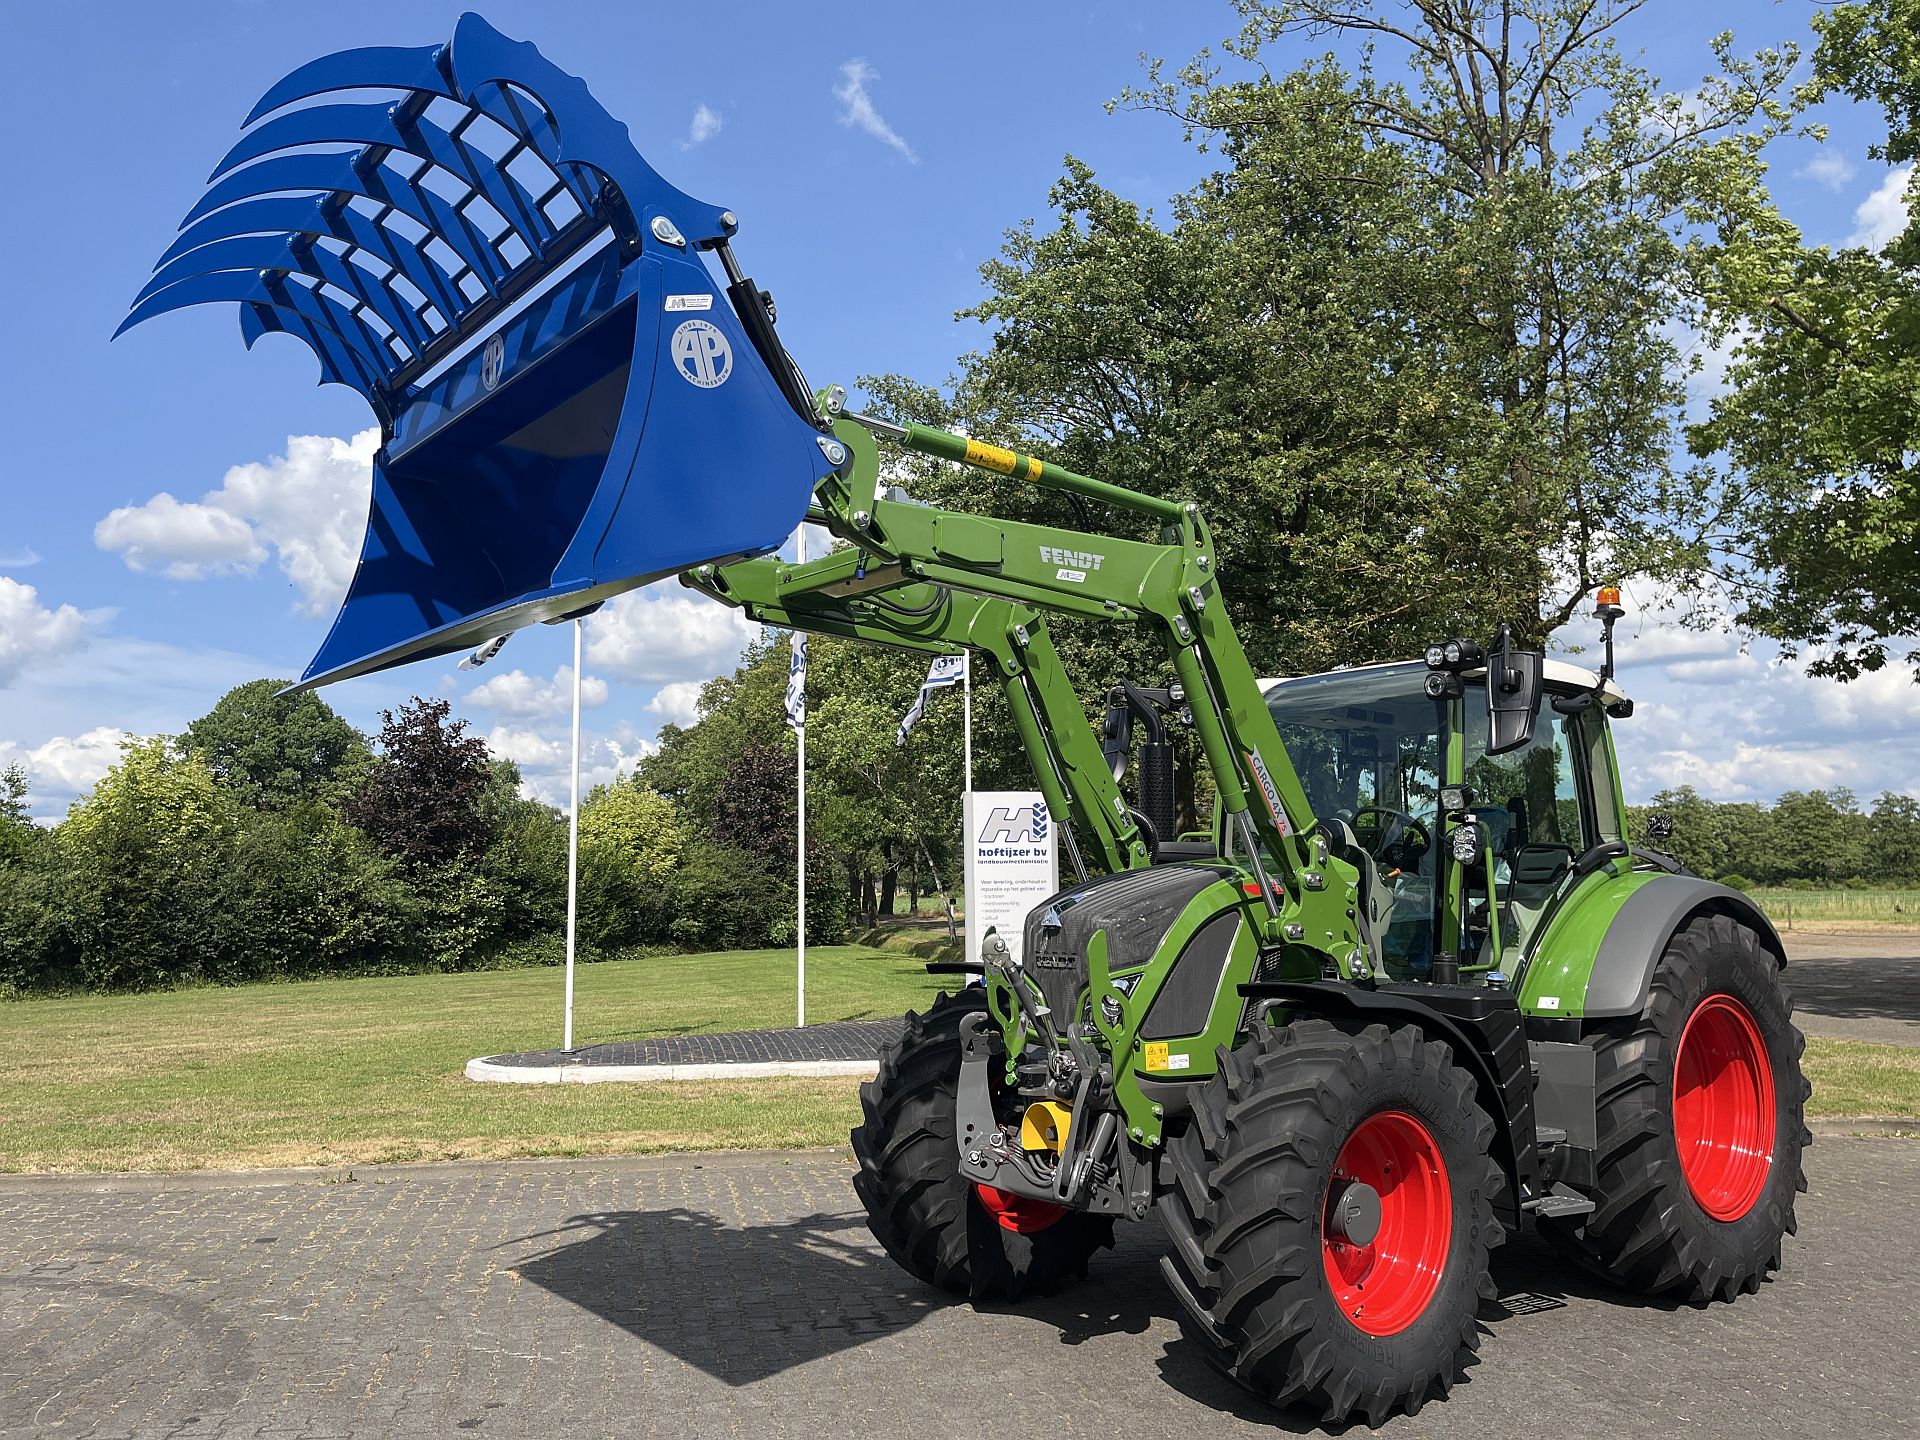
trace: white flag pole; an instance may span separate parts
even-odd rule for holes
[[[582,657],[582,618],[575,618],[573,625],[571,802],[569,825],[567,920],[563,1050],[573,1049],[574,976],[578,904],[578,866],[580,791],[581,683]]]
[[[796,990],[796,1028],[805,1027],[805,965],[806,943],[805,920],[806,854],[805,799],[806,751],[806,729],[803,723],[797,730],[797,774],[796,943],[797,965]],[[804,521],[796,533],[796,563],[805,563]],[[801,702],[804,723],[804,679],[803,675]]]
[[[963,693],[964,771],[964,790],[970,793],[973,788],[973,768],[971,731],[970,650],[965,650],[962,655],[963,663],[962,679]]]

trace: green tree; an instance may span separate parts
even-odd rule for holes
[[[18,764],[0,770],[0,995],[56,985],[70,978],[72,963],[69,920],[72,891],[53,833],[32,823],[28,801],[28,777]]]
[[[11,764],[0,772],[0,866],[13,862],[23,861],[36,840],[27,797],[29,782],[24,768],[17,764]]]
[[[321,805],[309,802],[285,811],[271,810],[242,813],[231,854],[212,879],[209,910],[214,931],[203,974],[206,979],[227,983],[351,974],[390,973],[418,968],[419,905],[391,859],[380,854],[369,839]]]
[[[1771,818],[1782,867],[1788,878],[1806,879],[1828,884],[1861,875],[1866,863],[1866,824],[1853,793],[1842,786],[1828,791],[1784,792],[1772,807]]]
[[[1870,873],[1881,880],[1906,885],[1920,885],[1920,798],[1887,792],[1876,799],[1868,824],[1868,844],[1871,863]]]
[[[623,777],[610,786],[596,786],[583,803],[580,822],[582,935],[595,945],[612,945],[657,937],[665,928],[667,903],[686,840],[671,800]]]
[[[1753,177],[1695,217],[1706,235],[1696,246],[1697,287],[1710,306],[1711,334],[1736,346],[1725,392],[1689,436],[1696,454],[1722,458],[1729,472],[1713,498],[1715,523],[1706,536],[1741,625],[1779,640],[1788,655],[1811,650],[1809,671],[1849,679],[1902,657],[1920,680],[1920,645],[1900,655],[1891,646],[1920,637],[1920,223],[1912,222],[1883,249],[1806,247],[1795,229],[1774,217],[1758,217],[1744,192],[1759,183]],[[1893,165],[1920,158],[1920,0],[1863,0],[1816,13],[1813,75],[1800,94],[1809,104],[1839,93],[1884,107],[1889,135],[1870,153]],[[1907,198],[1911,218],[1917,193],[1909,167]]]
[[[379,757],[365,771],[359,787],[343,806],[346,817],[374,840],[381,850],[411,869],[483,854],[493,838],[498,784],[484,740],[466,733],[466,720],[451,720],[448,700],[416,697],[396,711],[383,711]]]
[[[371,759],[365,738],[312,691],[286,697],[277,693],[291,682],[262,678],[239,686],[224,694],[209,713],[191,723],[182,738],[185,747],[201,758],[214,777],[246,808],[281,811],[307,800],[336,801],[348,790]]]
[[[1611,35],[1634,1],[1458,5],[1243,3],[1230,74],[1206,56],[1126,99],[1172,115],[1224,157],[1220,170],[1175,203],[1165,228],[1069,159],[1049,228],[1019,227],[984,273],[991,295],[971,313],[994,328],[989,350],[967,360],[950,402],[969,428],[1016,437],[1068,465],[1161,494],[1197,499],[1216,527],[1223,587],[1262,671],[1304,670],[1413,650],[1440,630],[1480,633],[1502,620],[1536,643],[1572,614],[1591,585],[1619,574],[1692,566],[1670,525],[1693,491],[1671,460],[1688,367],[1670,337],[1690,316],[1685,249],[1673,233],[1702,194],[1720,195],[1729,168],[1745,171],[1786,115],[1775,97],[1794,59],[1790,51],[1741,60],[1722,44],[1723,74],[1683,101],[1618,54]],[[1274,75],[1262,67],[1269,52],[1305,33],[1359,50],[1351,68],[1332,55]],[[1099,659],[1139,671],[1158,657],[1082,630],[1069,662],[1079,682]],[[1070,519],[1071,506],[967,481],[994,508]],[[940,501],[958,484],[923,466],[915,492]],[[898,381],[871,385],[885,402],[922,399]]]
[[[1743,871],[1733,860],[1725,831],[1718,814],[1720,807],[1700,796],[1693,786],[1685,785],[1654,794],[1648,810],[1666,812],[1673,820],[1673,836],[1660,847],[1701,876],[1713,879],[1730,872],[1751,876],[1752,871]],[[1635,840],[1643,838],[1645,810],[1637,813],[1633,833]]]
[[[236,854],[240,818],[230,798],[219,789],[205,763],[167,737],[140,740],[128,738],[120,760],[58,828],[58,841],[68,861],[73,890],[72,933],[79,975],[91,989],[140,989],[202,978],[215,967],[219,884]]]

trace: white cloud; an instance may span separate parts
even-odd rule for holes
[[[68,799],[90,790],[120,758],[125,732],[109,727],[98,727],[76,737],[57,736],[31,748],[0,739],[0,770],[19,763],[29,776],[29,800],[43,819],[57,818],[57,813],[45,803],[50,796]]]
[[[698,702],[704,682],[691,680],[672,682],[662,687],[649,701],[646,707],[648,713],[660,716],[663,722],[686,728],[691,726],[699,719]]]
[[[486,737],[487,746],[495,756],[511,760],[526,770],[547,770],[565,766],[569,759],[569,745],[562,740],[542,735],[532,727],[518,727],[504,724],[495,726]]]
[[[1758,678],[1763,672],[1762,664],[1750,655],[1737,654],[1718,658],[1694,659],[1664,665],[1664,674],[1670,679],[1683,684],[1718,684],[1732,681]]]
[[[1774,746],[1737,742],[1728,751],[1707,755],[1685,749],[1656,750],[1627,761],[1628,777],[1640,776],[1645,793],[1690,784],[1709,798],[1721,801],[1758,800],[1769,802],[1783,790],[1824,788],[1850,781],[1859,769],[1843,752],[1818,748]]]
[[[570,793],[570,737],[562,730],[549,734],[533,726],[497,725],[485,738],[494,755],[513,760],[522,772],[522,793],[565,810]],[[640,759],[655,753],[657,746],[639,738],[631,724],[621,723],[610,734],[583,733],[580,783],[583,796],[596,785],[612,783],[619,775],[631,773]]]
[[[493,676],[467,693],[465,700],[470,707],[491,710],[513,718],[571,714],[573,667],[564,664],[550,680],[543,680],[516,669]],[[581,681],[581,701],[583,709],[604,706],[609,698],[609,687],[603,678],[585,674]]]
[[[688,137],[683,148],[689,148],[703,143],[721,130],[723,125],[723,117],[721,113],[702,103],[697,105],[691,119]]]
[[[1840,152],[1822,148],[1795,172],[1796,177],[1809,180],[1835,192],[1839,191],[1856,176],[1857,171],[1853,162]]]
[[[894,149],[911,163],[918,164],[918,157],[905,139],[895,131],[874,106],[867,88],[868,82],[879,78],[863,58],[846,60],[840,67],[841,82],[833,88],[833,93],[843,106],[840,123],[858,129]]]
[[[64,654],[84,643],[91,619],[68,603],[51,610],[39,603],[36,587],[0,575],[0,687],[6,686],[30,663]]]
[[[247,520],[208,503],[181,502],[164,490],[142,505],[116,508],[96,524],[93,538],[97,547],[120,554],[129,568],[136,571],[161,570],[171,579],[196,580],[219,574],[252,574],[268,555]]]
[[[322,436],[289,436],[285,454],[229,468],[220,486],[195,502],[182,502],[163,491],[143,505],[116,508],[95,527],[95,542],[103,549],[118,552],[134,570],[161,569],[174,579],[197,579],[216,574],[254,573],[271,549],[281,570],[299,591],[299,608],[309,615],[326,616],[336,608],[357,565],[369,502],[372,458],[379,445],[379,430],[370,428],[348,439]]]
[[[758,627],[733,609],[694,594],[672,580],[622,594],[586,622],[587,660],[592,667],[626,681],[650,684],[709,677],[732,667],[744,646],[757,636]]]
[[[1782,791],[1848,785],[1867,803],[1883,791],[1903,792],[1920,786],[1920,689],[1904,666],[1894,665],[1846,684],[1806,674],[1813,652],[1791,662],[1780,659],[1777,646],[1763,640],[1744,642],[1718,607],[1708,603],[1703,612],[1716,623],[1706,630],[1681,625],[1684,603],[1665,588],[1641,578],[1624,586],[1629,613],[1615,632],[1620,684],[1636,700],[1635,714],[1614,727],[1628,800],[1639,804],[1661,789],[1688,783],[1712,800],[1772,802]],[[1555,638],[1564,645],[1579,644],[1579,663],[1596,665],[1598,625],[1584,612]]]
[[[42,557],[30,547],[24,547],[19,549],[0,552],[0,570],[28,568],[41,562]]]
[[[1854,218],[1857,226],[1846,242],[1851,246],[1862,246],[1878,251],[1907,228],[1910,219],[1911,201],[1908,192],[1914,178],[1915,164],[1909,163],[1889,171],[1879,186],[1857,207]]]

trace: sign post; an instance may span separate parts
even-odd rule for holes
[[[986,791],[968,793],[964,805],[966,836],[965,864],[966,958],[977,959],[986,933],[991,927],[1003,937],[1014,960],[1021,957],[1027,913],[1059,891],[1057,828],[1039,791]]]

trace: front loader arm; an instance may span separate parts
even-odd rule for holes
[[[825,408],[840,415],[825,446],[836,471],[816,487],[812,518],[847,544],[821,571],[790,569],[782,598],[791,606],[808,592],[836,598],[917,581],[1046,613],[1142,625],[1160,640],[1187,695],[1226,823],[1254,874],[1248,915],[1266,946],[1304,945],[1353,975],[1380,973],[1357,921],[1360,875],[1317,823],[1221,599],[1212,536],[1196,506],[1126,490],[1018,453],[928,428],[840,413],[840,392],[829,391]],[[1108,504],[1155,523],[1157,539],[1140,540],[948,510],[914,501],[881,481],[876,435],[922,453]]]
[[[896,566],[862,572],[852,551],[842,551],[796,565],[769,557],[699,567],[682,575],[681,582],[766,624],[934,655],[970,650],[984,657],[1001,687],[1037,783],[1050,808],[1076,822],[1067,829],[1070,863],[1081,880],[1088,878],[1087,863],[1072,837],[1077,829],[1096,846],[1095,862],[1111,873],[1148,864],[1148,851],[1058,657],[1041,615],[1030,607],[902,579]]]

